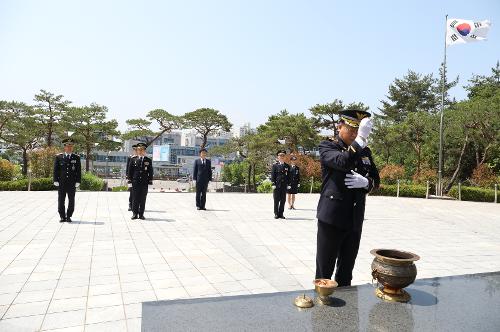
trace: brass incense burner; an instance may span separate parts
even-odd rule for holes
[[[411,298],[410,294],[403,289],[414,282],[417,274],[417,270],[414,262],[420,259],[419,255],[409,252],[401,251],[393,249],[374,249],[369,252],[375,257],[371,265],[373,279],[383,286],[376,288],[375,292],[378,297],[386,301],[399,302],[408,302]]]
[[[335,289],[338,285],[336,281],[328,279],[316,279],[312,282],[315,286],[315,290],[318,295],[318,303],[325,305],[327,305],[331,304],[331,300],[330,296],[335,290]]]
[[[314,306],[313,300],[309,297],[304,294],[295,298],[294,302],[295,306],[299,307],[300,308],[309,308]]]

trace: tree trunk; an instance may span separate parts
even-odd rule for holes
[[[206,145],[207,141],[208,133],[206,134],[204,134],[203,137],[202,145],[201,145],[200,149],[204,149]],[[196,137],[195,139],[195,146],[196,144]]]
[[[89,167],[91,155],[89,154],[91,154],[91,150],[89,145],[87,145],[86,148],[86,163],[85,168],[87,173],[89,171]]]
[[[28,165],[29,159],[28,161],[28,156],[27,149],[23,148],[22,149],[22,156],[23,162],[22,173],[25,177],[27,175]]]
[[[253,181],[253,187],[255,193],[257,191],[256,184],[256,167],[255,163],[252,164],[253,174],[252,173],[253,177],[252,179]]]
[[[49,114],[47,140],[47,146],[50,147],[52,146],[52,142],[53,126],[54,121],[53,116],[53,112],[51,103],[49,101],[48,106],[49,110]]]
[[[49,120],[48,126],[47,141],[47,146],[50,147],[52,146],[52,123],[50,119]]]
[[[248,168],[247,181],[246,181],[248,185],[248,190],[250,193],[251,189],[251,164],[249,164]]]
[[[468,135],[466,135],[464,143],[458,160],[457,165],[455,172],[454,172],[449,184],[448,184],[444,190],[444,193],[447,194],[453,185],[458,176],[461,165],[462,159],[465,153],[466,147],[468,143]]]
[[[479,150],[478,146],[476,145],[478,144],[474,144],[475,148],[476,165],[476,167],[480,165]]]

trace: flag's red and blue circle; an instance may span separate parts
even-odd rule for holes
[[[462,36],[466,36],[470,33],[471,29],[471,26],[469,24],[465,23],[462,23],[457,26],[457,30]]]

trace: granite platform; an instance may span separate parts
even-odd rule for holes
[[[240,296],[147,302],[143,303],[142,331],[308,331],[496,331],[500,331],[500,272],[487,273],[415,280],[417,281],[406,289],[412,297],[409,303],[395,303],[385,302],[374,295],[375,286],[368,284],[337,289],[333,295],[334,300],[330,306],[318,305],[308,309],[301,309],[294,306],[293,301],[302,291]],[[314,298],[313,290],[305,293]]]

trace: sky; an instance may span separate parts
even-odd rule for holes
[[[464,1],[460,0],[380,1],[211,0],[154,1],[104,0],[0,0],[0,99],[32,102],[34,94],[43,89],[63,95],[77,106],[95,102],[109,107],[109,117],[117,119],[122,130],[126,128],[125,119],[144,117],[150,109],[161,108],[178,115],[203,107],[219,109],[238,127],[249,121],[254,128],[284,108],[293,113],[309,113],[310,106],[330,102],[337,98],[347,102],[363,102],[376,111],[394,79],[405,75],[409,69],[422,73],[438,73],[444,50],[445,16],[475,20],[488,19],[493,23],[487,41],[448,47],[447,53],[449,77],[460,75],[460,85],[450,93],[459,100],[467,95],[462,87],[473,74],[488,74],[500,57],[500,0]]]

